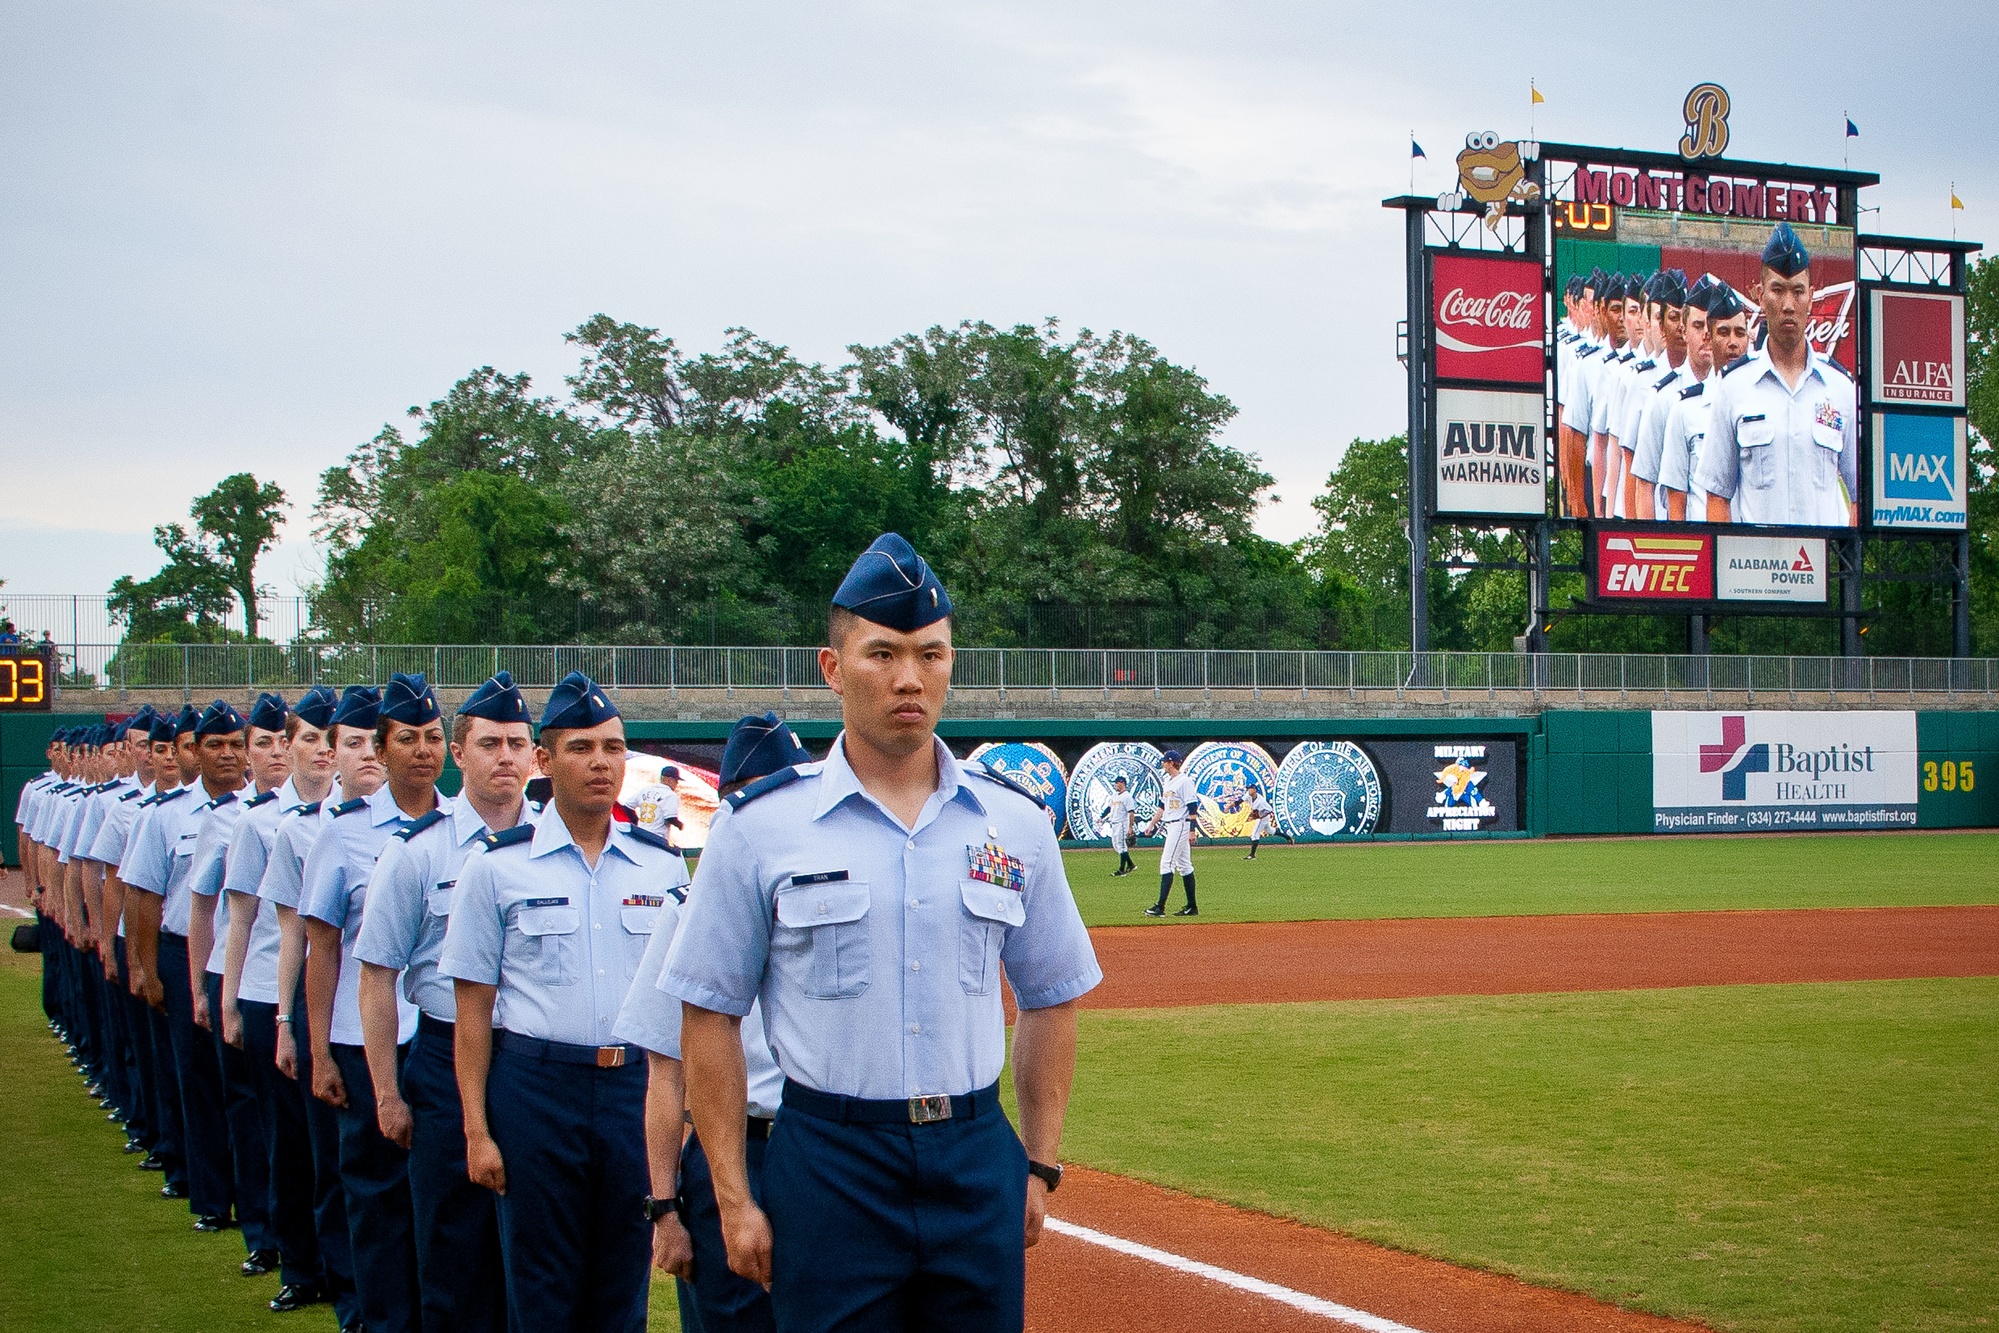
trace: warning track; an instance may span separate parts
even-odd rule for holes
[[[1881,980],[1999,975],[1999,905],[1954,907],[1572,915],[1097,928],[1091,933],[1106,981],[1081,1002],[1089,1008],[1130,1008],[1654,988],[1734,984]]]

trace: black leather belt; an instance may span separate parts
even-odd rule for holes
[[[455,1023],[434,1017],[426,1012],[419,1012],[418,1032],[446,1042],[455,1043]]]
[[[754,1116],[749,1116],[746,1120],[746,1138],[753,1140],[768,1140],[773,1123],[771,1119]]]
[[[819,1118],[844,1123],[896,1123],[925,1124],[954,1119],[970,1119],[996,1113],[999,1108],[999,1083],[968,1094],[951,1096],[941,1095],[888,1100],[866,1099],[823,1093],[786,1080],[783,1090],[782,1105]]]
[[[502,1028],[493,1032],[494,1049],[554,1062],[603,1068],[615,1068],[642,1062],[640,1048],[630,1045],[585,1046],[525,1037]]]

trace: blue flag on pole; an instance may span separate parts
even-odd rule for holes
[[[1845,119],[1845,136],[1849,138],[1855,137],[1859,137],[1860,131],[1850,117]]]
[[[1412,159],[1421,158],[1428,160],[1424,151],[1416,141],[1412,137],[1411,144],[1411,155]]]

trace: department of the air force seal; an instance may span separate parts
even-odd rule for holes
[[[1382,789],[1380,779],[1368,755],[1352,742],[1302,742],[1287,754],[1278,771],[1273,804],[1280,830],[1292,836],[1355,837],[1373,834],[1381,811]]]
[[[1252,743],[1206,742],[1194,748],[1183,767],[1183,774],[1194,782],[1199,799],[1195,817],[1203,837],[1248,837],[1256,823],[1247,794],[1248,786],[1255,785],[1268,796],[1274,796],[1278,771],[1276,763],[1263,748]]]
[[[1135,806],[1135,825],[1142,830],[1158,810],[1161,793],[1159,749],[1146,742],[1102,742],[1083,754],[1070,774],[1067,789],[1067,821],[1070,838],[1088,841],[1107,841],[1110,835],[1108,811],[1115,778],[1124,777]]]
[[[1067,806],[1068,777],[1058,756],[1044,744],[1028,742],[989,742],[979,746],[968,755],[968,760],[981,762],[1003,774],[1040,798],[1051,811],[1058,837],[1061,833],[1061,821]]]

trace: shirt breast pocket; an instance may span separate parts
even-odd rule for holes
[[[526,957],[535,978],[547,984],[568,985],[577,983],[579,966],[577,936],[580,924],[580,913],[572,906],[521,907],[518,911],[515,924],[524,941]]]
[[[806,933],[807,974],[803,989],[807,997],[827,999],[857,997],[868,988],[872,958],[869,915],[871,897],[867,883],[847,881],[793,887],[779,892],[775,901],[778,926]]]
[[[990,994],[998,980],[1000,955],[1009,929],[1024,925],[1025,912],[1022,894],[1000,886],[979,881],[966,880],[959,883],[964,914],[961,918],[960,945],[960,980],[962,989],[969,995]]]
[[[1816,463],[1815,478],[1821,490],[1830,491],[1835,487],[1840,474],[1839,469],[1840,457],[1845,444],[1842,430],[1824,423],[1815,422],[1812,429],[1812,439],[1816,447],[1813,451]]]
[[[1744,487],[1756,490],[1767,490],[1775,485],[1777,466],[1773,446],[1775,435],[1771,424],[1765,419],[1739,421],[1737,431],[1737,440],[1741,457],[1741,480]]]

